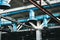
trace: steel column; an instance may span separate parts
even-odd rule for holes
[[[41,30],[43,29],[43,22],[40,26],[40,22],[38,20],[37,25],[37,26],[32,23],[33,22],[28,22],[30,23],[32,27],[36,29],[36,40],[42,40]]]
[[[36,30],[36,40],[42,40],[42,37],[41,30]]]

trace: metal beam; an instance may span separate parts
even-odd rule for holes
[[[48,19],[52,18],[51,17],[47,15],[42,15],[40,16],[36,16],[36,19],[41,21],[42,19],[43,21],[44,17]],[[26,22],[28,20],[26,19],[21,19],[23,20],[18,19],[18,22]],[[60,16],[60,14],[58,13],[54,14],[52,14],[56,17]]]
[[[25,7],[27,9],[23,10],[25,9],[21,9],[21,10],[19,9],[24,7],[20,7],[12,9],[7,10],[0,12],[1,15],[2,13],[2,16],[10,16],[23,13],[24,12],[29,12],[29,9],[36,10],[40,10],[36,7],[34,7],[30,6],[33,8],[29,8]],[[51,6],[55,7],[59,7],[60,5],[60,4],[55,4]],[[52,8],[48,6],[43,6],[44,8],[48,9]],[[29,5],[28,7],[30,7]],[[7,12],[8,12],[8,13],[7,14]]]
[[[40,21],[44,19],[44,17],[48,19],[52,18],[51,17],[47,15],[42,15],[40,16],[36,16],[37,21],[40,20]],[[27,19],[18,19],[17,21],[21,23],[23,22],[27,22],[29,20]],[[2,22],[2,26],[4,24],[12,24],[12,22],[8,21],[6,22]],[[55,17],[59,17],[60,15],[59,13],[53,14]]]
[[[37,8],[33,5],[27,5],[29,6],[20,7],[11,9],[5,10],[0,12],[0,14],[9,13],[10,12],[21,11],[21,9],[23,13],[24,11],[22,10],[33,8]],[[53,2],[49,3],[54,5],[52,5],[53,7],[60,6],[60,2],[59,4],[60,1],[56,1],[58,2]],[[45,7],[43,8],[48,8],[49,10],[50,7],[46,4],[43,2],[42,1],[42,6],[43,6]],[[45,6],[43,5],[47,5],[48,6]],[[37,2],[38,2],[38,1],[37,0]],[[55,3],[57,4],[54,4]]]

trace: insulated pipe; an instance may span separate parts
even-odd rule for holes
[[[48,11],[36,2],[33,0],[29,0],[31,3],[37,7],[43,12],[47,14],[55,20],[56,20],[56,23],[57,21],[60,25],[60,22],[56,17],[52,15],[52,13]]]

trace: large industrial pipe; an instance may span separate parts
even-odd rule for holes
[[[56,23],[57,21],[60,25],[60,22],[56,17],[52,15],[52,13],[48,11],[36,2],[33,0],[29,0],[31,3],[37,7],[42,11],[47,14],[55,20],[56,20]]]

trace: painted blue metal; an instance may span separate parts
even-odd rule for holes
[[[41,20],[45,19],[43,18],[46,17],[48,19],[52,18],[51,17],[47,15],[42,15],[40,16],[36,16],[36,19]],[[56,17],[60,16],[60,14],[58,13],[54,14],[52,14]]]
[[[30,9],[29,16],[28,22],[30,20],[36,20],[35,15],[35,14],[34,10]]]
[[[58,3],[50,5],[53,7],[45,6],[43,6],[44,8],[49,9],[57,7],[60,7],[60,3]]]
[[[22,10],[11,12],[7,14],[2,14],[2,16],[10,16],[18,14],[21,14],[23,12],[29,12],[29,18],[27,19],[23,19],[21,20],[19,19],[16,21],[21,22],[28,22],[26,21],[33,20],[38,20],[36,21],[40,20],[38,21],[45,20],[43,22],[45,27],[47,27],[48,21],[48,19],[52,18],[51,17],[47,15],[36,16],[35,18],[35,14],[34,11],[39,10],[37,7],[33,7],[35,8],[25,9],[27,10]],[[9,5],[8,0],[0,0],[0,7],[3,9],[9,8],[10,7],[10,3]],[[17,31],[17,25],[16,24],[9,21],[5,22],[2,22],[0,18],[0,28],[2,24],[3,25],[7,25],[12,24],[13,26],[13,30],[16,31]],[[51,8],[58,7],[60,7],[60,3],[56,3],[58,4],[52,4],[53,7]],[[47,6],[43,6],[44,8],[49,9],[52,7]],[[52,14],[56,17],[60,16],[60,14],[56,14],[58,13],[54,14]],[[7,8],[4,8],[5,7]],[[28,19],[29,19],[30,20],[28,20]]]
[[[25,9],[27,10],[21,10],[13,12],[7,13],[9,14],[1,14],[4,16],[10,16],[18,14],[21,14],[23,12],[29,12],[29,9]],[[51,8],[58,7],[60,7],[60,3],[56,3],[58,4],[52,4],[53,7]],[[33,10],[35,10],[33,11],[40,10],[36,7],[32,8],[29,8]],[[43,6],[44,8],[49,9],[52,7],[47,6]]]
[[[4,22],[2,22],[0,23],[5,25],[6,24],[12,24],[12,22],[8,21]]]
[[[47,15],[40,15],[42,16],[38,16],[34,17],[38,20],[36,21],[40,20],[40,21],[44,19],[45,16],[46,19],[50,19],[51,17]],[[26,22],[28,20],[26,19],[21,19],[23,20],[18,19],[18,22]],[[60,15],[59,13],[53,14],[55,17],[59,17]]]
[[[29,12],[29,10],[22,10],[18,11],[12,12],[6,14],[2,14],[2,16],[10,16],[20,14],[23,12]]]
[[[17,25],[15,23],[11,25],[13,25],[13,30],[16,31],[17,31]]]
[[[35,18],[35,14],[33,10],[30,10],[29,16],[29,20],[30,18],[31,20]]]
[[[0,9],[6,9],[10,7],[10,4],[7,2],[10,0],[0,0]]]
[[[48,26],[48,19],[44,17],[43,24],[44,22],[43,26],[46,27]]]
[[[30,20],[33,20],[34,18],[38,20],[36,21],[41,20],[39,21],[44,20],[43,22],[45,27],[47,27],[48,21],[47,20],[52,17],[49,16],[47,15],[36,16],[36,17],[33,15],[31,14],[34,14],[33,10],[30,10]],[[0,25],[10,25],[8,24],[12,25],[11,24],[13,25],[13,29],[15,31],[17,31],[17,26],[14,22],[14,24],[11,23],[13,22],[7,21],[6,23],[4,22]],[[24,19],[20,20],[19,18],[18,22],[22,23],[20,22],[27,22],[28,20],[29,19]],[[60,16],[60,14],[56,14],[58,13],[54,14],[53,15],[57,17]],[[32,18],[31,19],[31,17],[32,17]]]
[[[40,15],[42,16],[38,16],[34,17],[38,20],[37,21],[41,20],[39,21],[44,20],[44,16],[46,19],[50,19],[51,17],[47,15]],[[29,20],[27,19],[19,19],[16,21],[23,23],[23,22],[27,22]],[[12,24],[12,22],[8,21],[5,23],[6,22],[2,23],[2,25],[4,24],[8,25],[6,24]],[[53,14],[55,17],[59,17],[60,15],[59,13]]]

